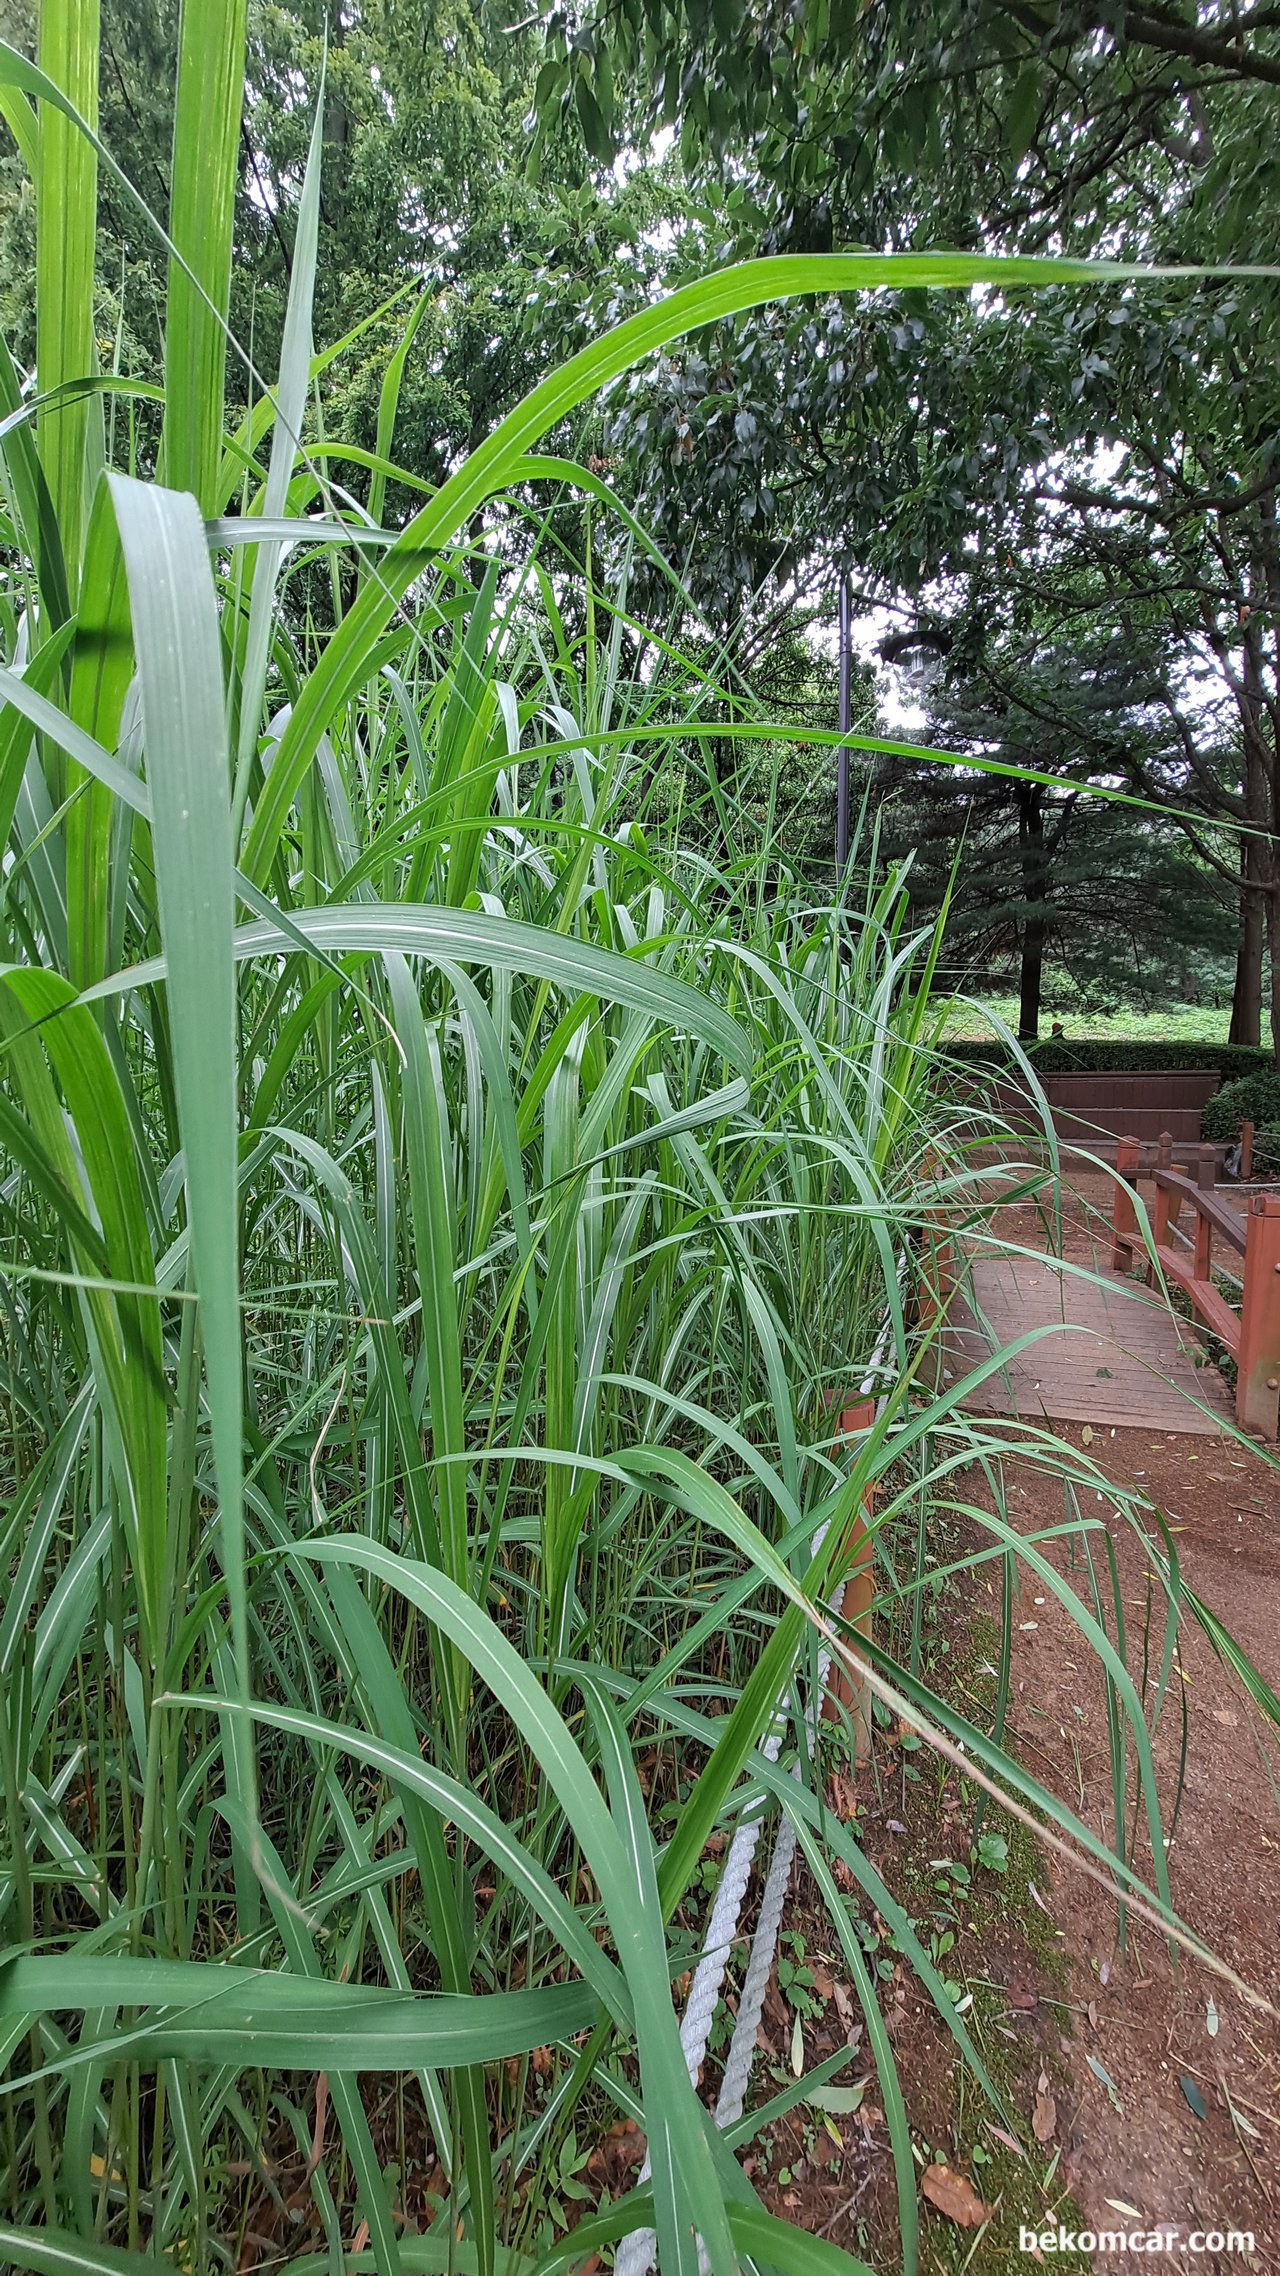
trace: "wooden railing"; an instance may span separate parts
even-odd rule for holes
[[[1168,1167],[1157,1166],[1153,1172],[1155,1191],[1151,1225],[1156,1260],[1167,1282],[1185,1292],[1196,1314],[1237,1364],[1236,1413],[1238,1422],[1272,1440],[1280,1436],[1280,1194],[1254,1194],[1245,1209],[1230,1206],[1214,1189]],[[1138,1247],[1148,1256],[1147,1278],[1153,1281],[1155,1272],[1139,1230],[1134,1200],[1142,1151],[1136,1138],[1124,1138],[1119,1142],[1113,1215],[1112,1270],[1128,1270]],[[1214,1264],[1214,1234],[1245,1261],[1240,1279]],[[1232,1280],[1242,1291],[1239,1311],[1223,1295],[1219,1280]],[[1195,1221],[1189,1232],[1179,1222],[1185,1204],[1190,1203]]]

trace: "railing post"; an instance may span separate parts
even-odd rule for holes
[[[1241,1127],[1239,1177],[1242,1182],[1247,1182],[1251,1178],[1255,1128],[1253,1122],[1246,1120]]]
[[[1110,1263],[1113,1271],[1127,1270],[1132,1263],[1134,1238],[1137,1232],[1137,1220],[1130,1188],[1136,1184],[1140,1155],[1140,1143],[1136,1137],[1126,1136],[1119,1139],[1117,1144],[1116,1177],[1113,1198],[1113,1237]]]
[[[1280,1195],[1254,1195],[1246,1221],[1246,1240],[1237,1381],[1236,1413],[1238,1422],[1272,1440],[1280,1436]]]
[[[1157,1144],[1157,1168],[1168,1171],[1172,1164],[1173,1140],[1170,1132],[1164,1131],[1159,1136]]]
[[[874,1488],[864,1490],[862,1508],[851,1518],[845,1542],[852,1555],[845,1581],[841,1616],[859,1636],[870,1638],[873,1632],[872,1606],[875,1596],[873,1543],[866,1522],[874,1507]],[[833,1657],[828,1680],[830,1694],[823,1708],[824,1717],[831,1718],[840,1704],[848,1711],[852,1725],[855,1763],[870,1762],[872,1741],[871,1691],[864,1679],[852,1680],[837,1658]],[[870,1397],[847,1406],[839,1418],[837,1446],[852,1434],[869,1429],[875,1421],[876,1403]]]
[[[1212,1223],[1208,1217],[1197,1209],[1196,1215],[1194,1249],[1194,1275],[1197,1281],[1208,1283],[1211,1279]]]
[[[931,1258],[939,1308],[944,1310],[954,1290],[956,1276],[954,1246],[946,1212],[940,1209],[931,1212]]]
[[[955,1246],[945,1205],[927,1205],[923,1208],[919,1257],[921,1271],[916,1297],[921,1324],[927,1325],[945,1314],[956,1283]],[[923,1174],[931,1178],[936,1166],[930,1158],[923,1164]]]
[[[1157,1184],[1153,1209],[1153,1240],[1156,1247],[1167,1246],[1169,1224],[1171,1216],[1176,1218],[1179,1196],[1170,1193],[1166,1187]],[[1152,1277],[1151,1268],[1148,1267],[1148,1280]]]

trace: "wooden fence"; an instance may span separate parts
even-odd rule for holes
[[[1156,1260],[1167,1283],[1184,1291],[1197,1317],[1219,1341],[1236,1365],[1236,1413],[1239,1424],[1272,1440],[1280,1436],[1280,1194],[1254,1193],[1243,1208],[1232,1207],[1216,1190],[1169,1167],[1157,1166],[1153,1172],[1155,1191],[1151,1225]],[[1139,1228],[1134,1201],[1142,1149],[1136,1136],[1119,1142],[1113,1215],[1112,1270],[1128,1270],[1137,1248],[1147,1256],[1147,1278],[1154,1281],[1154,1268]],[[1213,1257],[1214,1235],[1244,1262],[1239,1276]],[[1188,1203],[1194,1220],[1189,1227],[1179,1222]],[[1239,1309],[1229,1299],[1224,1288],[1239,1289]],[[1171,1149],[1161,1144],[1166,1162]]]

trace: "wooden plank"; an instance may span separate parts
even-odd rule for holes
[[[972,1305],[955,1299],[943,1356],[944,1373],[953,1380],[1031,1331],[1041,1330],[1035,1342],[969,1392],[964,1403],[976,1412],[1014,1413],[1029,1419],[1086,1422],[1098,1427],[1146,1427],[1204,1435],[1214,1434],[1231,1411],[1230,1397],[1215,1368],[1195,1365],[1195,1331],[1135,1281],[1101,1281],[1063,1271],[1048,1257],[973,1259],[971,1266]]]
[[[1212,1332],[1235,1358],[1240,1334],[1240,1317],[1222,1297],[1212,1283],[1197,1274],[1196,1268],[1188,1264],[1170,1248],[1161,1246],[1156,1252],[1167,1279],[1184,1290]]]

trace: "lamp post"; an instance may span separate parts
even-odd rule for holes
[[[885,661],[900,668],[908,687],[917,694],[925,693],[938,679],[953,639],[947,627],[919,624],[890,636],[881,643],[878,653]],[[838,722],[841,738],[848,737],[851,727],[852,659],[851,587],[847,574],[840,581],[838,613]],[[838,749],[835,853],[838,889],[843,885],[850,852],[851,830],[850,752],[844,740]]]
[[[849,582],[846,576],[841,579],[839,599],[838,642],[838,723],[841,737],[848,736],[851,724],[851,600]],[[837,887],[843,884],[850,848],[850,760],[847,745],[842,742],[837,757],[836,859]]]

